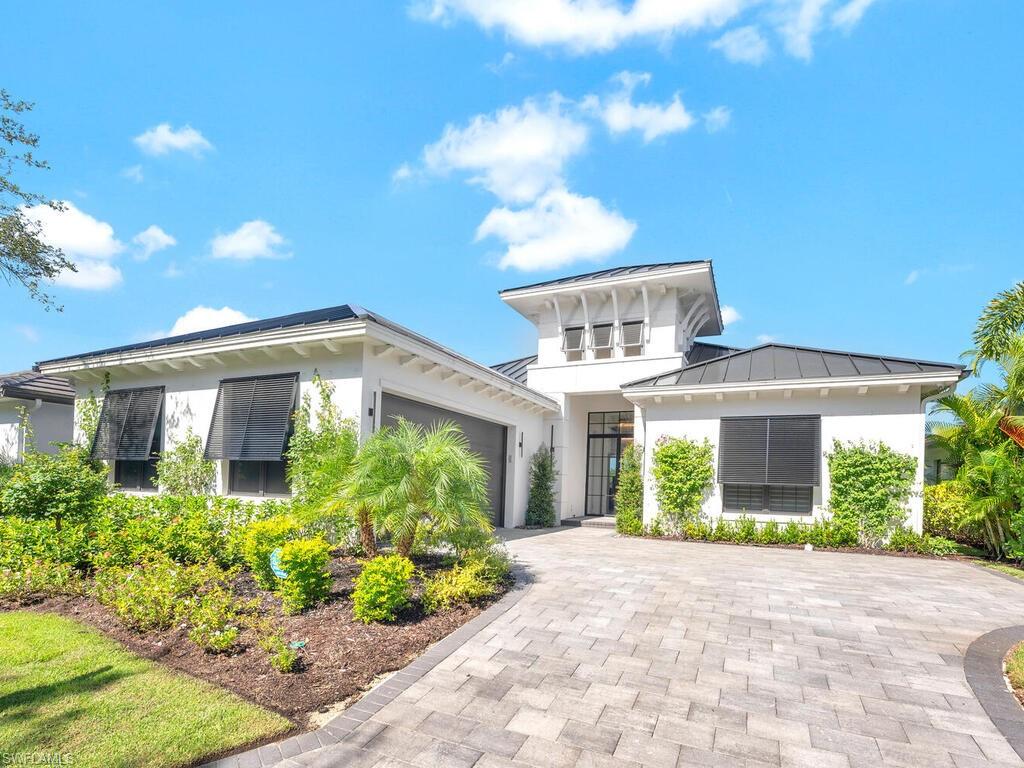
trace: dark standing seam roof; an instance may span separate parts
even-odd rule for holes
[[[525,385],[527,380],[528,366],[536,363],[538,359],[538,355],[532,355],[521,358],[504,362],[491,366],[491,369],[520,383]]]
[[[31,371],[0,375],[0,397],[30,400],[38,399],[48,402],[63,404],[73,404],[75,396],[75,391],[69,382],[62,378],[44,375]]]
[[[720,358],[693,363],[677,370],[624,385],[628,387],[699,385],[864,376],[909,374],[931,372],[963,372],[963,365],[861,354],[775,344],[769,344],[750,349],[737,351]]]
[[[726,355],[741,351],[742,349],[715,344],[711,344],[697,341],[693,345],[687,355],[688,365],[692,365],[698,363],[714,359]]]
[[[536,283],[502,290],[499,294],[507,293],[527,289],[589,282],[606,278],[636,275],[666,270],[682,266],[701,264],[710,264],[709,260],[688,261],[650,264],[613,268]]]

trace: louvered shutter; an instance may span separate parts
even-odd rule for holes
[[[774,416],[769,418],[768,459],[766,482],[770,485],[793,485],[812,486],[820,484],[820,416]]]
[[[612,325],[608,324],[606,325],[595,325],[592,330],[593,349],[606,349],[612,347]]]
[[[623,323],[621,327],[621,335],[622,339],[621,344],[624,347],[630,347],[641,346],[643,342],[643,322],[631,322],[629,323]]]
[[[154,433],[163,402],[164,387],[149,387],[126,390],[116,390],[106,393],[101,410],[98,428],[92,445],[92,456],[97,459],[131,461],[145,461],[151,457],[151,449]]]
[[[572,328],[566,328],[564,332],[564,342],[563,351],[580,351],[583,347],[583,342],[584,328],[580,327],[574,327]]]
[[[282,457],[294,407],[298,377],[297,373],[270,376],[223,380],[220,384],[205,451],[206,459],[218,459],[262,461],[280,461]]]
[[[768,421],[767,417],[736,417],[721,419],[719,446],[719,482],[730,484],[764,484],[767,475]]]

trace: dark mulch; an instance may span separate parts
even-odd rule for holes
[[[142,656],[236,692],[240,696],[282,714],[300,726],[305,726],[310,716],[367,689],[374,680],[383,674],[403,668],[430,646],[474,617],[499,597],[427,616],[423,613],[417,597],[394,624],[364,624],[353,618],[350,594],[361,564],[353,558],[344,557],[333,560],[330,567],[334,580],[329,601],[298,616],[283,616],[278,599],[272,594],[258,589],[247,573],[239,577],[233,587],[238,597],[259,599],[266,610],[278,620],[287,641],[304,641],[299,672],[281,675],[270,666],[268,654],[258,647],[254,634],[246,629],[241,638],[242,650],[231,655],[206,653],[190,641],[182,628],[140,634],[125,627],[111,611],[91,597],[51,597],[27,606],[0,605],[0,609],[20,608],[57,613],[89,624]],[[421,560],[416,562],[427,574],[441,567],[440,560]]]
[[[827,547],[814,545],[814,552],[852,553],[878,556],[946,560],[977,560],[974,556],[958,554],[954,554],[942,556],[905,551],[898,551],[858,546],[852,547]],[[741,546],[775,549],[803,550],[805,545],[780,543],[769,544],[757,542],[715,541],[700,539],[691,539],[676,535],[654,536],[646,536],[638,537],[655,540],[731,546]]]

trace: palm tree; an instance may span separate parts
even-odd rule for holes
[[[372,514],[378,529],[391,535],[399,554],[409,556],[419,524],[428,523],[440,533],[451,533],[463,527],[476,527],[489,530],[491,526],[484,511],[487,506],[487,473],[480,458],[470,450],[469,443],[455,423],[443,422],[428,430],[400,418],[396,426],[382,428],[366,441],[356,457],[350,490],[351,498],[366,507]]]
[[[999,359],[1007,349],[1012,338],[1020,333],[1024,326],[1024,282],[1019,282],[1011,289],[1000,293],[992,299],[982,312],[973,335],[973,339],[975,347],[970,354],[974,355],[973,366],[976,372],[984,361]]]
[[[958,481],[966,484],[970,493],[970,500],[967,505],[964,523],[983,524],[991,553],[998,558],[1004,553],[1009,538],[1007,534],[1013,523],[1013,514],[1018,510],[1024,473],[1014,453],[1014,443],[1005,440],[999,447],[980,450],[970,450],[958,475]]]

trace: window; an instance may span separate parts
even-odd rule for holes
[[[613,326],[610,324],[602,324],[600,325],[595,325],[592,330],[592,347],[594,350],[596,359],[607,359],[612,357],[613,347]]]
[[[135,389],[111,390],[105,394],[91,453],[94,458],[113,462],[115,481],[124,488],[138,490],[155,488],[157,454],[161,450],[162,436],[161,426],[164,394],[164,387],[149,387]]]
[[[287,494],[285,451],[291,430],[291,420],[298,388],[298,373],[221,380],[205,453],[207,459],[229,460],[228,487],[230,492],[252,494]]]
[[[781,486],[734,484],[723,484],[723,506],[727,511],[735,512],[790,514],[810,514],[813,506],[813,486]]]
[[[563,337],[563,350],[566,354],[567,361],[577,361],[582,360],[584,340],[584,327],[569,327],[564,330]]]
[[[644,325],[643,321],[635,321],[622,323],[620,343],[626,357],[643,355],[643,335]]]

